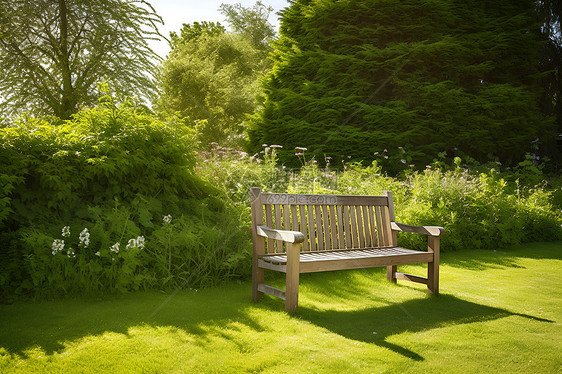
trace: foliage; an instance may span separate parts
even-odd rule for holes
[[[257,1],[252,8],[244,8],[240,3],[232,4],[221,4],[220,9],[221,13],[225,16],[228,23],[236,33],[247,36],[255,47],[262,50],[270,50],[270,41],[274,39],[276,35],[274,28],[268,21],[269,15],[273,11],[273,7],[264,5],[262,1]]]
[[[270,67],[271,63],[267,58],[270,49],[263,40],[273,32],[266,19],[270,11],[258,2],[252,9],[239,6],[223,5],[222,9],[227,16],[228,21],[233,23],[234,32],[228,32],[219,24],[205,22],[190,24],[184,24],[179,36],[172,32],[172,51],[162,65],[159,77],[162,94],[158,101],[157,108],[162,114],[179,116],[187,126],[195,129],[204,148],[208,149],[207,144],[213,142],[239,147],[243,140],[243,135],[247,116],[256,110],[260,79]]]
[[[420,171],[440,152],[474,158],[481,162],[498,160],[504,164],[515,164],[527,152],[536,153],[532,140],[553,139],[552,115],[542,113],[538,102],[544,90],[541,79],[552,74],[552,70],[541,71],[537,68],[543,45],[538,36],[540,28],[532,2],[501,1],[497,2],[365,0],[340,1],[326,0],[318,1],[296,0],[283,12],[279,39],[275,46],[273,70],[265,77],[262,107],[250,122],[250,152],[256,152],[263,143],[284,145],[278,157],[287,166],[298,166],[290,151],[297,146],[305,146],[318,161],[326,157],[351,156],[353,161],[371,162],[385,149],[403,148]],[[379,163],[390,173],[395,174],[406,168],[396,159],[390,158]]]
[[[462,159],[456,158],[453,165],[439,164],[430,165],[420,172],[410,170],[398,178],[385,175],[377,161],[366,167],[358,163],[344,163],[339,171],[326,167],[320,167],[314,159],[306,159],[306,151],[302,146],[296,156],[304,163],[300,169],[289,169],[275,165],[278,150],[283,150],[277,145],[264,147],[263,151],[253,156],[237,151],[229,151],[215,145],[214,151],[206,155],[197,172],[214,185],[224,186],[224,197],[241,206],[248,206],[250,187],[259,187],[266,192],[368,195],[379,195],[385,190],[393,191],[397,221],[415,225],[434,225],[446,227],[447,233],[442,239],[442,247],[444,251],[468,249],[489,249],[504,248],[526,242],[556,240],[562,240],[562,210],[556,204],[556,191],[546,185],[540,170],[524,161],[522,167],[511,173],[501,173],[494,169],[474,171],[461,167]],[[426,238],[420,235],[402,234],[399,238],[399,243],[408,247],[422,250],[427,246]]]
[[[545,91],[541,103],[544,112],[549,114],[553,113],[556,117],[557,129],[558,134],[562,134],[562,101],[560,98],[562,94],[562,30],[561,26],[562,22],[562,2],[555,0],[537,0],[537,11],[540,20],[543,24],[541,28],[543,41],[544,39],[544,52],[540,63],[542,69],[556,72],[544,78],[543,84]],[[558,166],[562,165],[562,144],[559,143],[562,139],[558,139]]]
[[[25,294],[43,296],[87,293],[97,291],[121,291],[159,287],[168,288],[183,285],[206,285],[247,274],[248,232],[238,221],[239,213],[216,198],[217,190],[203,182],[194,175],[193,133],[184,127],[159,121],[129,99],[121,103],[107,96],[98,106],[76,113],[74,120],[54,125],[51,120],[25,117],[16,120],[13,125],[0,129],[0,176],[1,184],[0,239],[0,256],[3,269],[0,278],[2,294]],[[89,245],[81,247],[78,232],[89,231]],[[137,240],[144,237],[142,248],[132,245],[131,239]],[[72,237],[61,236],[61,229],[67,225]],[[162,219],[170,216],[169,223]]]
[[[151,77],[154,67],[153,60],[159,57],[148,47],[147,39],[158,37],[157,24],[163,22],[147,1],[111,0],[87,1],[80,0],[40,1],[15,0],[0,2],[0,69],[4,72],[0,77],[0,90],[3,94],[1,110],[5,113],[14,113],[19,110],[31,111],[35,114],[48,114],[67,119],[82,106],[95,104],[100,95],[96,88],[98,83],[108,82],[117,94],[141,94],[151,98],[154,94],[155,86]]]
[[[170,32],[170,45],[172,50],[179,48],[183,44],[195,40],[203,35],[208,36],[218,36],[226,32],[226,29],[218,21],[217,23],[213,22],[201,21],[203,22],[195,22],[192,24],[183,24],[179,37],[176,32]]]

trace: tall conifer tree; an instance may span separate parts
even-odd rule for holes
[[[293,147],[306,147],[318,158],[343,155],[369,162],[386,148],[391,155],[403,146],[407,152],[407,161],[423,166],[442,151],[467,155],[481,161],[493,159],[506,163],[517,162],[532,146],[533,141],[553,132],[552,118],[546,118],[540,110],[541,76],[538,66],[542,45],[538,37],[540,26],[532,1],[495,0],[466,1],[456,0],[296,0],[283,12],[274,68],[264,83],[263,109],[254,116],[249,136],[254,152],[264,143],[285,145],[285,151],[280,153],[281,161],[291,165],[297,159],[290,153]]]

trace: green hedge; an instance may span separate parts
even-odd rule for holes
[[[248,273],[249,235],[237,221],[238,214],[217,197],[218,190],[194,175],[195,157],[192,151],[193,132],[157,120],[149,113],[128,100],[120,104],[111,98],[106,98],[96,108],[82,110],[69,122],[50,119],[20,118],[0,130],[0,261],[2,265],[0,284],[2,295],[33,295],[52,296],[103,291],[124,291],[144,288],[209,285]]]

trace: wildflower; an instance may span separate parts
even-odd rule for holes
[[[301,151],[305,151],[308,149],[304,147],[295,147],[295,150]]]
[[[266,144],[262,144],[262,147],[268,147],[268,145]]]
[[[171,223],[172,217],[171,215],[167,215],[163,217],[163,222],[167,224]]]
[[[81,232],[79,237],[80,245],[83,245],[84,248],[88,247],[88,246],[90,242],[90,236],[89,232],[87,228],[83,228],[85,229]]]
[[[74,251],[69,251],[71,250],[67,251],[67,255],[69,258],[73,258],[76,257],[76,256]]]
[[[127,249],[137,248],[140,249],[144,249],[145,244],[145,240],[144,236],[138,236],[137,238],[133,238],[129,240],[127,245],[126,248]]]
[[[295,153],[295,156],[303,156],[303,153],[297,152],[299,153]]]
[[[136,240],[137,246],[140,249],[144,249],[145,244],[145,240],[144,236],[138,236]]]
[[[120,243],[115,243],[114,245],[109,248],[109,249],[111,252],[118,253],[120,248]]]
[[[64,240],[59,239],[55,239],[52,244],[52,255],[54,255],[63,250],[65,245]]]
[[[70,236],[70,227],[68,226],[64,226],[62,229],[62,234],[60,234],[64,237],[66,237]]]
[[[136,246],[136,240],[133,238],[129,240],[126,246],[126,250],[127,249],[135,248]]]
[[[272,145],[269,147],[273,148],[277,148],[280,149],[284,147],[280,145]]]

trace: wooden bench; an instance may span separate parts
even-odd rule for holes
[[[257,300],[265,293],[285,300],[285,311],[294,311],[298,304],[299,274],[315,272],[387,266],[387,279],[392,282],[400,279],[426,284],[430,293],[438,295],[439,281],[439,259],[440,237],[445,231],[441,226],[412,226],[395,222],[392,194],[387,191],[381,196],[325,195],[313,195],[262,193],[259,188],[251,188],[253,250],[252,299]],[[428,252],[407,249],[397,246],[397,232],[407,232],[428,235]],[[265,269],[287,273],[285,291],[264,284]],[[397,264],[428,263],[428,278],[397,272]]]

